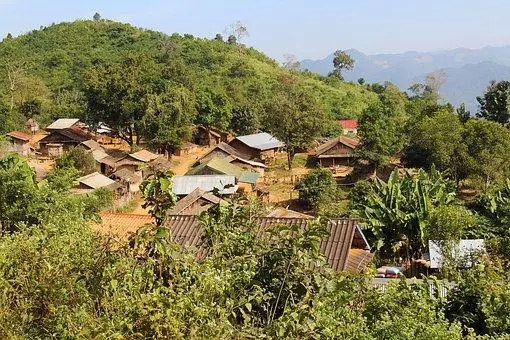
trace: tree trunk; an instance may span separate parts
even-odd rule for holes
[[[287,153],[288,169],[291,170],[292,170],[292,161],[294,156],[294,152],[289,150],[288,149]]]

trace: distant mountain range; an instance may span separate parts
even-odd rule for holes
[[[446,82],[441,89],[441,94],[444,100],[455,105],[465,103],[472,113],[476,112],[478,108],[476,97],[482,94],[491,80],[498,80],[510,79],[510,45],[500,47],[486,47],[479,49],[458,48],[453,50],[433,52],[407,52],[399,54],[381,54],[367,55],[357,50],[353,49],[345,51],[355,60],[355,66],[353,70],[344,72],[345,79],[349,81],[356,81],[360,78],[364,78],[369,83],[390,81],[404,90],[414,83],[424,83],[427,74],[436,70],[443,69],[447,76]],[[301,60],[301,68],[316,72],[323,75],[328,74],[332,69],[333,53],[322,60]]]

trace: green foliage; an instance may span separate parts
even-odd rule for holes
[[[93,156],[91,152],[81,147],[75,147],[70,150],[62,155],[56,160],[55,165],[56,170],[69,170],[73,168],[77,170],[82,175],[86,175],[92,173],[96,171],[96,163]]]
[[[140,185],[140,189],[142,194],[145,199],[145,203],[141,206],[144,208],[150,208],[151,215],[155,218],[157,226],[160,226],[163,222],[169,209],[174,206],[178,199],[172,190],[172,178],[173,174],[170,172],[166,173],[159,171],[157,171],[144,180]]]
[[[462,159],[465,153],[465,146],[463,143],[463,126],[456,115],[443,108],[432,116],[426,116],[414,126],[409,135],[409,144],[405,151],[404,158],[408,166],[415,167],[423,167],[428,169],[434,164],[440,171],[450,170],[456,179],[463,176],[463,172]]]
[[[189,122],[211,124],[225,129],[231,125],[232,108],[239,105],[254,108],[273,97],[273,88],[280,78],[292,74],[302,82],[307,91],[323,103],[325,114],[329,116],[357,116],[376,96],[360,86],[339,81],[334,82],[311,73],[304,73],[283,69],[262,53],[237,43],[229,44],[217,39],[208,40],[175,34],[171,36],[149,30],[136,28],[126,24],[102,19],[52,25],[0,43],[0,126],[7,130],[23,128],[26,119],[33,116],[43,125],[58,117],[73,116],[93,125],[103,122],[131,144],[137,142],[136,134],[150,143],[155,130],[161,147],[173,148],[188,137],[188,133],[178,134],[175,127],[182,126],[186,132]],[[9,74],[15,82],[14,91],[10,91]],[[172,124],[171,118],[178,116],[177,121]]]
[[[295,154],[300,151],[307,150],[315,138],[320,136],[323,132],[328,124],[333,122],[325,116],[319,100],[294,79],[284,79],[277,87],[275,96],[265,105],[265,113],[264,124],[269,131],[277,138],[284,143],[288,156],[288,168],[292,169],[292,160]]]
[[[361,158],[369,161],[376,171],[381,166],[389,163],[390,158],[394,156],[404,148],[406,142],[405,127],[407,116],[405,105],[406,104],[404,94],[393,86],[387,86],[383,92],[379,95],[379,101],[369,106],[362,114],[359,120],[358,134],[361,140],[358,153]]]
[[[259,118],[257,113],[253,108],[246,106],[237,106],[232,109],[232,116],[230,128],[232,130],[239,135],[246,135],[256,133],[260,129],[260,125]]]
[[[38,220],[31,210],[33,204],[36,199],[38,188],[35,179],[35,173],[24,158],[16,154],[10,154],[0,160],[0,226],[2,231],[13,229],[18,222],[27,221],[34,222]]]
[[[473,120],[466,122],[463,139],[467,149],[467,155],[463,165],[466,170],[473,176],[479,176],[485,179],[487,185],[494,181],[501,181],[510,176],[510,131],[506,128],[494,122],[483,120]]]
[[[432,168],[429,174],[421,169],[416,176],[408,172],[401,178],[398,169],[394,170],[386,183],[377,178],[366,196],[357,195],[361,201],[352,203],[352,213],[359,218],[364,228],[372,233],[380,257],[384,259],[392,259],[400,263],[402,259],[415,259],[420,258],[425,248],[427,240],[427,232],[430,227],[430,219],[435,207],[453,204],[456,196],[454,186],[443,174]]]
[[[341,50],[337,50],[334,54],[333,63],[333,70],[330,75],[332,75],[342,80],[343,80],[342,71],[343,69],[350,70],[354,67],[354,62],[355,62],[346,52]]]
[[[510,81],[503,81],[497,82],[493,81],[488,87],[482,97],[476,97],[480,105],[480,109],[476,116],[505,125],[510,123],[510,113],[509,109],[510,99]]]
[[[510,322],[509,306],[510,289],[508,271],[498,263],[494,263],[484,262],[463,273],[462,277],[459,281],[456,289],[448,295],[448,299],[445,310],[448,319],[461,323],[466,327],[474,329],[477,334],[497,336],[510,333]]]
[[[336,189],[336,183],[334,179],[330,170],[323,168],[318,168],[312,170],[300,181],[296,187],[299,193],[299,200],[306,204],[308,207],[313,208],[319,204],[320,198],[321,193],[328,191],[328,192]]]

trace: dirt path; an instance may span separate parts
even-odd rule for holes
[[[176,175],[184,175],[198,160],[200,158],[213,148],[207,147],[201,147],[197,149],[197,151],[192,153],[188,155],[180,156],[172,156],[172,166],[171,171]]]

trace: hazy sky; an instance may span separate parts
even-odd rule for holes
[[[250,35],[244,42],[259,49],[279,61],[286,52],[301,58],[322,58],[334,50],[354,48],[366,53],[401,52],[410,50],[427,51],[462,47],[477,48],[489,45],[496,46],[510,44],[510,0],[431,0],[425,1],[403,0],[313,0],[166,0],[89,0],[85,1],[61,0],[0,0],[0,37],[5,36],[9,32],[16,35],[50,24],[82,18],[90,19],[97,10],[104,18],[128,22],[141,27],[150,28],[168,33],[179,32],[204,37],[212,37],[217,33],[222,33],[228,24],[240,19],[247,27]]]

